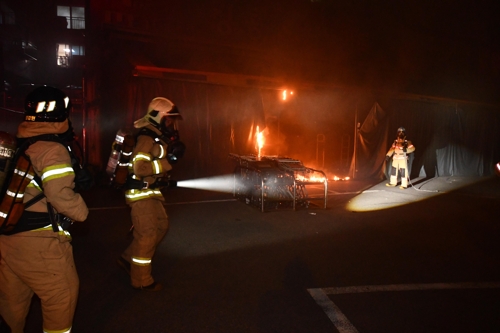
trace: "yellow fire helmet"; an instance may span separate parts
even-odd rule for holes
[[[173,102],[163,97],[155,97],[150,103],[146,115],[142,118],[134,122],[134,128],[141,128],[146,126],[150,124],[157,128],[160,128],[162,121],[163,117],[174,117],[177,119],[181,120],[183,119],[179,111]]]

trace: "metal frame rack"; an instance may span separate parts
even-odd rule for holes
[[[253,155],[245,156],[230,154],[230,157],[236,161],[237,165],[234,174],[234,184],[233,195],[243,201],[250,205],[260,208],[261,211],[291,208],[295,211],[298,206],[308,208],[311,202],[321,200],[324,208],[327,209],[327,201],[328,181],[324,172],[320,170],[316,170],[305,166],[299,160],[278,156],[264,156],[259,158]],[[307,189],[308,185],[323,186],[323,191],[321,196],[310,196]]]

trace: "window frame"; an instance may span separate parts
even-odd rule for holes
[[[77,30],[85,30],[85,7],[79,6],[69,6],[57,5],[56,9],[58,17],[65,17],[67,21],[66,29]],[[81,10],[83,16],[74,16],[80,14],[73,14],[76,12]],[[69,11],[66,13],[60,13],[65,11]]]

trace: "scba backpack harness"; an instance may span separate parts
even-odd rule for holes
[[[61,214],[56,213],[50,203],[47,203],[48,213],[31,212],[24,210],[44,198],[41,178],[35,172],[32,164],[29,158],[26,154],[26,151],[30,145],[38,141],[50,141],[57,142],[66,147],[71,158],[71,164],[75,174],[75,191],[86,190],[92,186],[93,182],[90,172],[81,165],[79,160],[75,155],[68,144],[64,142],[62,138],[54,134],[49,134],[28,138],[17,149],[13,159],[12,168],[6,172],[7,175],[1,192],[0,215],[0,234],[11,235],[19,232],[37,229],[45,226],[50,223],[54,232],[58,232],[60,225],[65,231],[73,221]],[[24,194],[27,186],[33,180],[42,192],[24,204]]]
[[[136,140],[129,130],[120,129],[117,133],[113,142],[111,152],[106,169],[106,172],[110,178],[111,183],[115,188],[122,189],[126,182],[128,177],[131,156]]]
[[[113,186],[119,189],[145,189],[145,183],[137,179],[135,179],[129,170],[132,166],[130,159],[136,142],[139,136],[144,135],[151,137],[156,143],[160,143],[160,140],[167,144],[166,157],[170,164],[175,164],[179,158],[183,157],[186,148],[184,143],[180,141],[178,131],[173,131],[167,135],[160,135],[149,129],[143,128],[134,136],[131,131],[120,129],[117,133],[114,141],[112,147],[106,170]],[[167,187],[176,187],[176,182],[167,178],[168,179],[159,179],[153,184],[148,185],[149,188]]]

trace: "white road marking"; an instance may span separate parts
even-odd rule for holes
[[[359,333],[357,330],[342,312],[327,295],[349,294],[373,292],[415,291],[416,290],[438,290],[461,289],[483,289],[500,288],[500,282],[462,282],[460,283],[440,283],[418,284],[404,284],[382,285],[351,286],[347,287],[316,288],[307,290],[316,302],[323,310],[335,326],[340,333]]]
[[[332,295],[356,293],[376,292],[385,291],[403,291],[426,290],[460,289],[477,289],[500,288],[500,282],[464,282],[460,283],[440,283],[418,284],[408,284],[386,285],[358,286],[345,287],[323,288],[321,289],[328,295]]]
[[[327,295],[322,289],[308,289],[308,291],[316,302],[323,310],[335,326],[337,330],[341,333],[358,333],[357,330],[342,312],[330,299]]]

